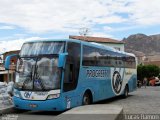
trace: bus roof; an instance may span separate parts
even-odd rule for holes
[[[103,49],[118,53],[127,55],[135,57],[135,55],[131,53],[129,53],[122,51],[117,50],[113,48],[112,47],[97,43],[93,42],[89,42],[83,41],[76,39],[41,39],[43,40],[38,40],[28,41],[24,43],[31,43],[42,42],[46,42],[59,41],[63,41],[61,42],[65,41],[69,41],[79,43],[81,43],[85,45],[92,46],[94,47]]]

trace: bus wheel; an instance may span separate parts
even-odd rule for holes
[[[90,92],[86,92],[83,97],[82,102],[83,105],[87,105],[91,104],[91,100],[92,102],[91,98],[92,99],[90,94],[88,93]]]
[[[123,97],[126,98],[128,97],[129,92],[128,85],[126,85],[124,92],[124,93]]]

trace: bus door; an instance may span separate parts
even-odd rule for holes
[[[67,56],[65,68],[64,73],[63,88],[63,92],[66,102],[66,108],[70,108],[76,106],[81,104],[77,101],[81,100],[77,97],[79,96],[76,92],[76,90],[78,82],[79,75],[80,63],[80,59],[81,47],[80,43],[68,42],[67,47],[68,56]]]

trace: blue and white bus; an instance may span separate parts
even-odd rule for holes
[[[127,96],[129,92],[131,92],[135,90],[137,86],[136,60],[134,55],[129,53],[119,51],[109,47],[100,44],[81,41],[79,40],[66,39],[64,40],[53,40],[33,41],[24,43],[22,47],[19,55],[13,55],[6,58],[5,66],[8,70],[10,68],[11,58],[17,56],[16,74],[16,78],[14,88],[14,93],[13,100],[15,108],[29,110],[59,111],[61,111],[72,108],[77,106],[90,104],[95,102],[116,96],[122,95]]]

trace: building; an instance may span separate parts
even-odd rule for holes
[[[155,65],[160,67],[160,61],[159,60],[157,61],[144,61],[144,65]]]
[[[158,54],[156,55],[147,55],[145,60],[144,61],[144,65],[155,65],[160,67],[160,55]]]
[[[145,54],[143,52],[135,51],[131,53],[133,53],[133,55],[134,53],[137,58],[137,64],[144,64],[144,61],[146,58]]]
[[[5,60],[5,58],[9,55],[15,54],[19,54],[20,50],[16,50],[14,51],[9,51],[2,54],[3,56],[3,60]],[[17,59],[13,58],[13,61],[16,62],[16,60]]]
[[[0,62],[1,60],[0,65],[0,82],[2,82],[6,81],[6,82],[10,81],[14,81],[15,79],[15,72],[10,70],[6,70],[4,67],[5,59],[8,55],[17,54],[19,54],[19,50],[14,50],[16,51],[12,51],[6,52],[2,54],[1,53]],[[11,61],[14,63],[12,64],[16,64],[17,60],[17,58],[13,58]]]
[[[94,42],[106,45],[107,46],[109,46],[121,51],[124,51],[124,42],[122,41],[117,40],[109,38],[96,37],[84,36],[69,36],[70,39],[76,39],[85,41],[90,42]]]

